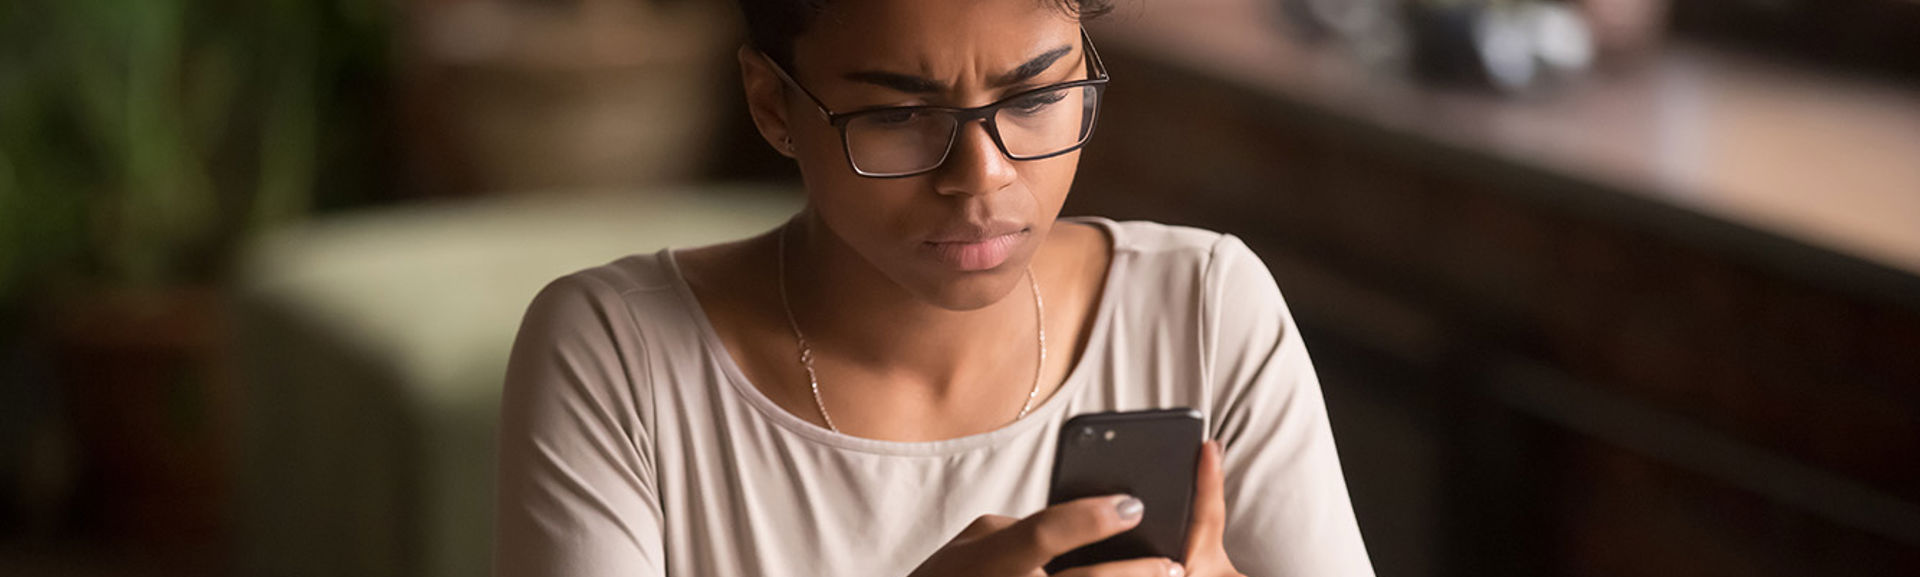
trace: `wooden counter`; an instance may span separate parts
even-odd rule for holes
[[[1596,74],[1565,88],[1527,99],[1511,99],[1468,88],[1442,88],[1416,83],[1395,72],[1368,68],[1336,48],[1303,46],[1278,33],[1278,20],[1266,3],[1241,0],[1191,0],[1178,3],[1136,3],[1096,26],[1101,44],[1178,72],[1184,77],[1270,100],[1272,113],[1312,115],[1437,155],[1499,165],[1494,169],[1565,181],[1567,191],[1522,186],[1521,193],[1559,195],[1539,201],[1585,209],[1629,211],[1708,245],[1735,250],[1786,269],[1920,309],[1920,87],[1827,75],[1682,44],[1672,46],[1645,66],[1625,74]],[[1124,98],[1136,84],[1128,70],[1114,70],[1113,98]]]
[[[1292,305],[1319,365],[1363,530],[1382,575],[1912,575],[1920,566],[1920,95],[1920,91],[1874,80],[1838,78],[1678,42],[1635,72],[1596,76],[1521,100],[1463,87],[1433,87],[1359,64],[1339,51],[1290,43],[1262,2],[1198,0],[1179,3],[1131,3],[1091,29],[1113,76],[1098,133],[1085,152],[1068,211],[1193,224],[1241,235],[1266,260]]]

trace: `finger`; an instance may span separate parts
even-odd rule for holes
[[[1004,529],[1016,523],[1018,519],[1013,517],[989,514],[978,517],[957,535],[952,541],[957,542],[972,541]]]
[[[1104,563],[1080,567],[1057,573],[1053,577],[1183,577],[1185,572],[1182,566],[1166,558],[1144,558]]]
[[[1197,467],[1193,509],[1186,558],[1190,560],[1203,558],[1202,553],[1218,547],[1223,536],[1226,516],[1221,459],[1218,441],[1209,441],[1203,446]]]
[[[995,563],[1006,563],[1011,566],[993,567],[998,571],[982,571],[981,574],[1022,574],[1041,567],[1052,558],[1082,546],[1096,542],[1133,528],[1143,515],[1144,507],[1139,500],[1127,495],[1110,495],[1078,499],[1046,508],[978,541],[976,545],[993,554],[984,557]]]

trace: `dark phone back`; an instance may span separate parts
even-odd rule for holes
[[[1085,497],[1123,493],[1130,494],[1144,501],[1145,512],[1141,523],[1132,530],[1055,558],[1045,569],[1051,574],[1075,567],[1142,557],[1166,557],[1184,564],[1196,469],[1203,438],[1203,426],[1200,413],[1190,408],[1089,414],[1074,417],[1062,426],[1047,504],[1051,505]]]

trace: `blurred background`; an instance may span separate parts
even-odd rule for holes
[[[1240,235],[1264,257],[1287,295],[1318,363],[1360,525],[1381,576],[1920,575],[1920,2],[1908,0],[1120,0],[1116,13],[1090,27],[1114,80],[1066,212],[1197,225]],[[506,352],[524,306],[548,279],[632,253],[712,242],[766,230],[800,205],[796,172],[757,138],[743,108],[732,51],[744,36],[729,0],[13,0],[0,7],[0,576],[452,576],[488,574],[494,417]]]

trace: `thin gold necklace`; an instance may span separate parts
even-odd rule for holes
[[[790,220],[779,229],[777,246],[778,279],[782,305],[797,343],[799,360],[807,375],[812,396],[819,414],[830,430],[836,433],[841,432],[835,425],[822,400],[818,381],[812,358],[813,353],[793,314],[787,290],[785,257],[787,229],[791,228]],[[1036,399],[1043,373],[1047,352],[1044,324],[1044,304],[1036,280],[1029,266],[1026,272],[1035,305],[1038,353],[1034,382],[1015,421],[1024,418],[1030,411]]]

